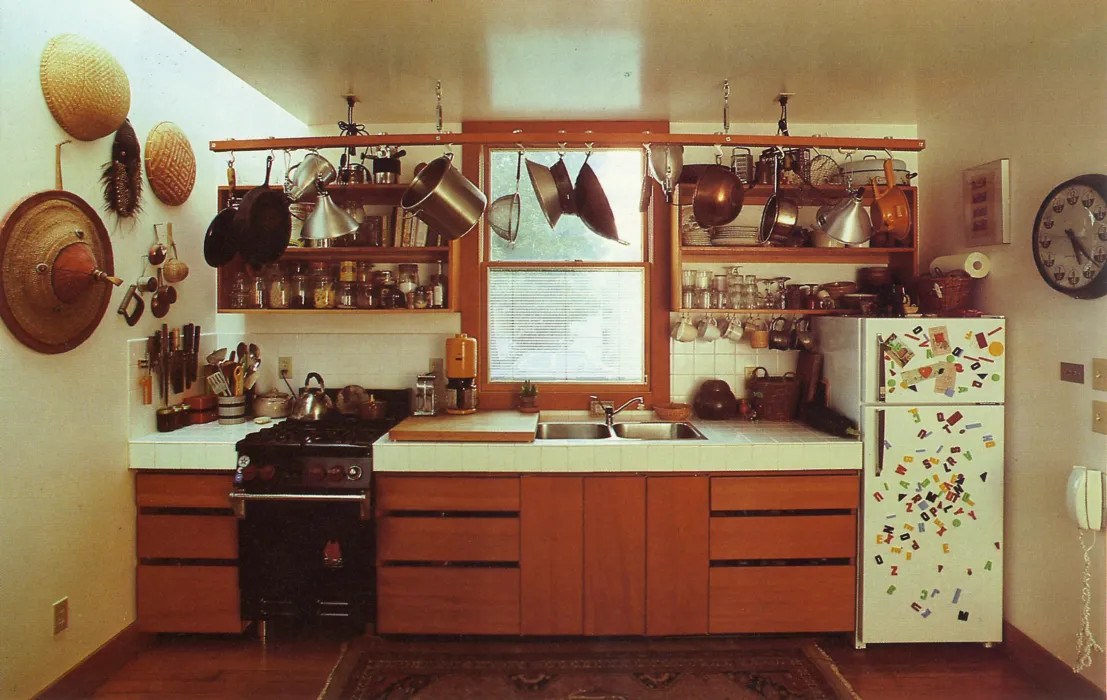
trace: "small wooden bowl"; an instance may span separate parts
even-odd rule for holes
[[[669,404],[653,406],[653,410],[658,417],[666,421],[677,422],[687,420],[691,414],[691,409],[690,405],[682,403],[673,403]]]

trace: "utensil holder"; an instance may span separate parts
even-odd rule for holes
[[[246,419],[246,397],[242,395],[237,396],[221,396],[217,397],[217,404],[218,422],[221,424],[238,424],[245,423]]]

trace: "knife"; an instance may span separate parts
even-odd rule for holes
[[[192,380],[197,381],[199,374],[199,356],[201,329],[200,325],[196,324],[193,328],[192,361]]]
[[[193,324],[189,323],[184,325],[182,333],[183,335],[183,354],[182,359],[183,365],[183,385],[186,390],[192,385],[192,357],[193,349],[192,345],[193,341]]]
[[[161,369],[160,383],[162,391],[163,405],[168,405],[169,383],[169,356],[170,348],[168,343],[169,339],[169,333],[167,324],[162,324],[160,335],[160,345],[159,362]]]
[[[181,329],[177,328],[173,333],[172,351],[172,377],[174,393],[180,394],[184,389],[184,364],[182,356],[183,350]]]
[[[158,375],[158,387],[159,399],[164,400],[164,391],[162,383],[163,370],[161,364],[161,360],[162,346],[160,332],[156,332],[149,338],[149,358],[151,370]]]

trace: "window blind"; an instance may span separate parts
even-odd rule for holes
[[[645,268],[519,269],[495,268],[488,270],[489,347],[489,374],[491,382],[523,381],[598,383],[645,383]]]

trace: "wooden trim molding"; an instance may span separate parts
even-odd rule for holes
[[[1050,697],[1061,698],[1068,700],[1103,700],[1107,696],[1107,692],[1097,687],[1091,680],[1073,671],[1069,665],[1055,656],[1006,620],[1003,624],[1003,637],[1002,652],[1018,666],[1021,671],[1043,688],[1050,692]]]
[[[141,631],[136,621],[127,626],[35,696],[35,700],[70,700],[74,698],[92,697],[96,689],[122,668],[130,660],[141,651],[152,643],[155,635]]]

